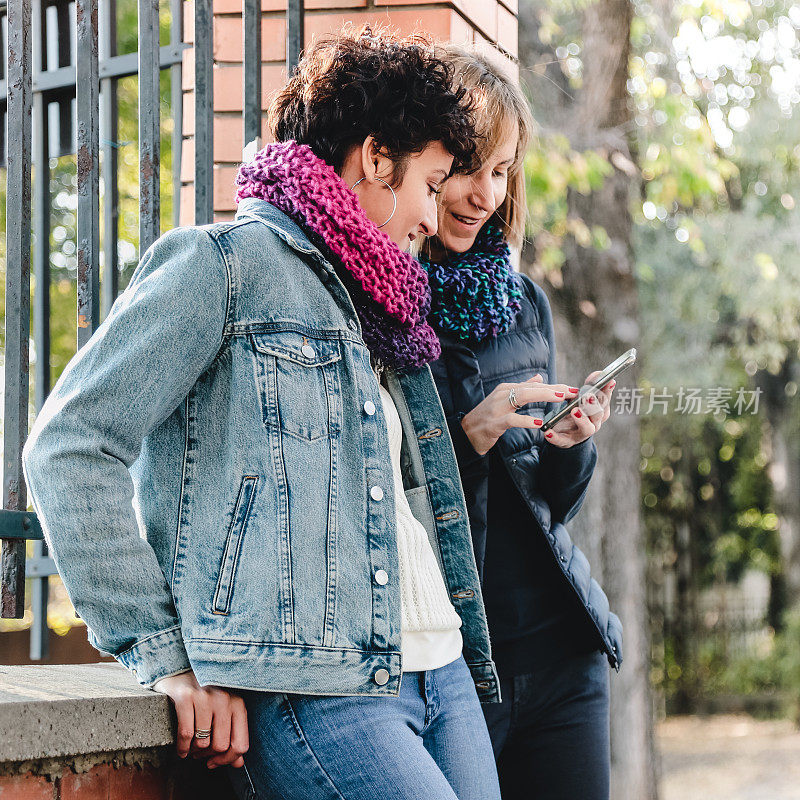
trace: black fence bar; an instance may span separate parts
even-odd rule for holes
[[[139,212],[140,255],[160,236],[160,109],[159,86],[160,68],[158,56],[159,42],[159,0],[138,0],[139,28]]]
[[[27,505],[27,492],[22,472],[21,453],[27,435],[28,421],[30,305],[31,164],[32,60],[31,25],[31,0],[14,0],[8,6],[8,82],[7,115],[8,130],[13,132],[7,143],[6,278],[4,429],[3,455],[4,459],[3,510],[25,512]],[[24,611],[24,590],[26,543],[24,539],[3,538],[2,543],[0,602],[3,618],[22,618]]]
[[[102,299],[102,316],[107,315],[118,293],[118,232],[119,210],[118,173],[118,110],[117,79],[113,77],[101,78],[100,93],[102,103],[100,119],[101,135],[103,195],[103,237],[104,271],[101,285]],[[102,58],[108,59],[116,55],[117,41],[117,17],[116,0],[104,0],[100,21],[100,41]]]
[[[33,311],[34,339],[36,354],[34,384],[35,407],[38,414],[49,391],[51,378],[50,371],[50,209],[49,123],[46,102],[42,93],[34,93],[32,127],[34,175],[33,194],[34,269],[36,291],[33,298],[34,307]],[[31,598],[32,620],[29,643],[30,660],[41,660],[49,655],[49,629],[47,623],[47,613],[49,601],[49,576],[33,577],[33,566],[48,556],[46,542],[37,540],[33,544],[33,556],[27,565],[27,574],[31,581]],[[47,31],[44,0],[34,0],[33,23],[34,64],[37,70],[46,71]]]
[[[170,74],[171,80],[171,104],[173,121],[172,138],[173,198],[173,226],[180,226],[181,176],[183,129],[182,64],[180,60],[172,65]],[[183,36],[184,15],[183,10],[183,0],[170,0],[171,23],[170,28],[170,45],[175,48],[180,48]]]
[[[304,47],[304,0],[288,0],[286,17],[287,25],[287,33],[286,66],[287,78],[291,76],[292,72],[299,61],[300,55]]]
[[[210,224],[213,220],[213,20],[212,0],[195,0],[194,37],[195,63],[195,82],[194,93],[195,115],[195,131],[194,135],[195,153],[194,196],[195,204],[195,225]]]
[[[33,92],[46,92],[61,89],[73,89],[76,82],[76,76],[75,65],[68,65],[55,69],[51,69],[44,73],[35,72],[33,76]],[[138,74],[138,53],[129,53],[102,59],[99,64],[99,75],[101,79],[113,77],[120,78]],[[181,63],[183,50],[190,46],[182,43],[160,46],[160,65],[162,69]],[[4,97],[6,92],[6,80],[1,80],[0,85],[0,96]]]
[[[34,297],[33,323],[36,354],[34,382],[34,403],[38,414],[49,392],[51,380],[50,367],[50,287],[51,281],[50,258],[50,217],[51,209],[50,186],[50,160],[48,105],[44,95],[34,91],[32,129],[34,176],[33,193],[34,271],[36,291]],[[33,28],[34,37],[38,44],[40,58],[34,60],[34,65],[45,71],[47,46],[44,7],[42,0],[34,0],[36,7]]]
[[[78,349],[85,344],[99,324],[99,259],[100,243],[99,230],[99,95],[98,42],[98,0],[76,0],[77,43],[76,64],[76,91],[78,124],[77,149],[77,269],[77,313]]]
[[[59,68],[74,64],[72,49],[72,43],[71,30],[72,24],[69,6],[65,3],[56,4],[58,31],[57,43],[58,47],[58,58]],[[58,155],[63,156],[72,152],[74,139],[73,134],[72,103],[74,93],[70,91],[62,94],[59,101],[59,114],[60,128],[59,137],[60,147]]]
[[[262,47],[261,24],[261,0],[244,0],[243,9],[243,143],[245,147],[255,140],[258,146],[261,134],[261,95],[262,91],[261,70]]]

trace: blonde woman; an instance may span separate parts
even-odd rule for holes
[[[440,199],[438,232],[422,252],[432,291],[431,323],[441,339],[442,354],[432,367],[456,450],[465,493],[493,649],[501,681],[503,703],[483,707],[494,749],[504,799],[607,800],[609,789],[608,662],[617,669],[621,662],[621,626],[599,585],[591,578],[587,558],[572,544],[565,525],[580,509],[597,457],[593,436],[608,417],[613,384],[546,434],[539,430],[544,413],[578,393],[578,387],[557,382],[552,315],[544,290],[511,267],[509,246],[521,245],[526,210],[523,159],[532,137],[533,123],[527,103],[518,86],[495,61],[475,52],[449,46],[446,58],[454,67],[456,85],[466,87],[477,107],[477,128],[484,138],[477,171],[450,178]]]

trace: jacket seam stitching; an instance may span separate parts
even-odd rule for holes
[[[132,645],[126,649],[115,654],[115,657],[119,658],[131,652],[138,647],[152,639],[166,634],[176,630],[180,631],[182,625],[178,624],[168,628],[155,632],[143,638],[138,640]]]
[[[189,434],[189,402],[191,392],[184,397],[185,417],[183,461],[181,475],[181,483],[178,506],[178,517],[176,531],[176,539],[173,557],[172,582],[171,588],[173,593],[173,602],[174,600],[175,586],[177,571],[177,564],[181,538],[181,533],[183,521],[183,508],[185,492],[185,487],[186,465],[188,456]],[[176,604],[176,613],[180,619],[178,612]]]

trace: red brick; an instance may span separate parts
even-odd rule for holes
[[[220,65],[214,67],[214,108],[215,112],[235,111],[242,112],[243,77],[241,64],[234,65]],[[262,65],[262,91],[265,97],[276,88],[282,86],[285,82],[285,66],[277,64]]]
[[[108,800],[169,800],[170,788],[165,772],[150,767],[138,768],[133,766],[126,765],[112,771],[110,777],[110,788]]]
[[[183,51],[182,58],[182,87],[183,91],[192,91],[194,88],[194,73],[195,61],[193,48],[188,48]]]
[[[242,62],[242,24],[241,17],[226,17],[214,16],[214,32],[213,49],[215,62]],[[286,39],[286,30],[285,19],[280,17],[263,17],[261,21],[262,31],[262,61],[285,61],[286,55],[285,45]]]
[[[451,21],[450,34],[449,38],[452,43],[459,45],[472,44],[474,36],[474,30],[471,24],[458,14],[452,14]]]
[[[84,773],[74,773],[67,770],[62,776],[60,782],[60,800],[109,800],[112,767],[107,764],[101,764]]]
[[[497,34],[497,0],[448,0],[448,2],[436,3],[434,8],[420,9],[416,14],[426,22],[429,15],[435,12],[455,8],[459,10],[466,20],[481,29],[482,33],[494,40]],[[392,7],[397,6],[420,5],[424,4],[428,6],[435,5],[427,0],[375,0],[375,7],[385,7],[393,22],[402,11],[388,11]]]
[[[444,7],[432,9],[403,9],[393,10],[390,14],[388,9],[381,11],[309,15],[305,22],[305,36],[307,44],[315,37],[339,30],[348,22],[357,28],[364,24],[376,26],[382,24],[398,30],[403,35],[419,32],[424,32],[437,39],[449,40],[452,19],[455,12]]]
[[[493,41],[496,41],[497,35],[497,4],[496,0],[455,0],[455,5],[485,36]]]
[[[241,13],[243,4],[242,0],[214,0],[213,6],[215,14],[224,13]],[[261,0],[261,7],[262,11],[286,10],[286,0]]]
[[[43,776],[35,776],[28,773],[23,775],[7,776],[0,777],[0,800],[55,800],[56,785],[50,782]]]
[[[195,144],[193,138],[184,138],[181,155],[181,172],[180,177],[182,183],[188,183],[193,181],[195,169],[194,167],[195,151]]]
[[[243,123],[241,115],[231,116],[216,115],[214,123],[214,160],[218,163],[237,163],[241,161],[243,145]],[[262,117],[262,131],[261,136],[263,144],[268,141],[268,126],[265,112]],[[187,173],[182,170],[182,181],[188,181],[192,180],[193,167],[190,167]],[[266,105],[262,107],[266,110]]]
[[[306,0],[306,9],[362,8],[367,7],[367,0]]]
[[[180,196],[180,224],[183,226],[194,224],[194,187],[192,183],[181,187]]]
[[[352,8],[362,8],[367,6],[367,0],[306,0],[305,9]],[[214,14],[225,13],[241,13],[242,7],[242,0],[214,0]],[[261,0],[261,11],[280,11],[286,9],[286,0]]]
[[[194,4],[192,0],[185,0],[183,8],[183,41],[189,43],[193,42],[193,38],[194,22],[193,18],[194,12]]]
[[[214,211],[233,211],[236,209],[235,196],[235,179],[237,172],[237,168],[233,166],[225,166],[215,165],[214,174]]]
[[[505,8],[498,5],[497,30],[497,44],[509,54],[515,57],[518,55],[518,24],[517,17]]]
[[[183,94],[183,110],[182,119],[183,117],[182,131],[184,136],[192,136],[194,133],[194,93],[186,90]]]

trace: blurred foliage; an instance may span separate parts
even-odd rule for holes
[[[641,461],[644,513],[651,556],[666,568],[673,566],[678,556],[675,540],[676,520],[688,522],[691,531],[697,588],[702,589],[724,581],[736,582],[748,568],[771,574],[780,570],[779,545],[776,533],[777,517],[770,509],[771,485],[765,471],[766,455],[761,449],[759,427],[742,415],[675,415],[669,427],[657,416],[645,416],[642,423],[642,456]]]
[[[604,179],[613,169],[607,158],[591,149],[582,153],[572,150],[567,136],[553,135],[542,139],[528,153],[525,161],[526,185],[529,202],[529,230],[535,238],[539,263],[547,270],[560,268],[564,263],[563,241],[566,236],[572,236],[581,246],[605,249],[608,245],[608,236],[601,226],[589,226],[581,219],[568,211],[568,191],[575,191],[587,195],[601,186]]]
[[[681,388],[754,390],[762,373],[777,375],[798,359],[800,348],[800,239],[797,204],[800,199],[800,41],[800,7],[787,0],[679,0],[669,4],[635,0],[628,82],[634,122],[625,135],[640,174],[630,201],[634,223],[633,240],[643,328],[640,344],[640,389],[675,393]],[[705,414],[653,413],[641,415],[643,503],[651,578],[657,584],[675,572],[680,549],[676,533],[681,525],[689,525],[692,593],[739,578],[747,568],[761,570],[778,586],[781,572],[780,527],[769,470],[773,455],[768,410],[763,397],[756,413]],[[573,150],[569,142],[582,142],[584,133],[571,127],[575,99],[583,84],[583,34],[580,1],[527,2],[538,23],[538,40],[528,47],[538,58],[522,70],[541,131],[527,164],[534,260],[545,270],[560,270],[567,236],[582,246],[608,246],[604,237],[570,215],[567,192],[589,193],[612,167],[606,151]],[[780,670],[761,653],[728,665],[711,638],[693,643],[695,663],[678,663],[679,642],[670,633],[657,644],[652,680],[668,697],[690,684],[716,693],[772,680],[799,689],[788,668]],[[794,430],[800,440],[798,382],[790,378],[783,388]],[[792,640],[789,632],[775,636],[775,653]]]
[[[757,649],[747,654],[730,658],[718,639],[706,642],[698,653],[698,675],[705,699],[738,697],[750,699],[749,710],[758,713],[775,713],[794,720],[800,726],[800,648],[796,645],[800,638],[800,608],[786,613],[782,631],[778,634],[768,631]],[[680,678],[681,668],[668,652],[667,659],[668,667],[665,682],[667,694]]]

